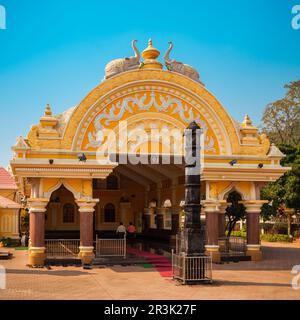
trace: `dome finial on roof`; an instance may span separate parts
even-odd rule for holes
[[[142,53],[142,57],[145,59],[157,59],[159,57],[160,53],[160,51],[153,47],[153,43],[151,37],[148,42],[148,46]]]
[[[148,47],[142,52],[142,56],[144,60],[144,61],[141,66],[141,68],[150,69],[162,69],[163,67],[163,66],[160,62],[156,60],[159,56],[160,55],[160,51],[157,49],[153,47],[153,43],[151,37],[148,42]]]
[[[45,108],[44,116],[52,116],[52,112],[50,104],[47,104]]]
[[[259,140],[258,128],[254,126],[248,114],[246,114],[242,123],[241,124],[240,128],[241,138],[243,144],[256,145],[260,143]]]
[[[245,116],[242,125],[243,123],[243,127],[248,127],[252,126],[252,121],[247,113]]]
[[[40,119],[40,121],[38,131],[38,135],[40,139],[47,138],[58,138],[59,135],[57,129],[57,125],[59,121],[57,117],[53,116],[50,104],[47,104],[45,108],[44,114]]]

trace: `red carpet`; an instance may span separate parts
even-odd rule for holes
[[[128,253],[133,254],[140,257],[145,258],[148,263],[153,265],[155,269],[159,272],[162,277],[171,277],[172,275],[172,268],[170,260],[166,257],[161,255],[153,254],[149,252],[143,251],[133,248],[128,248],[127,251]]]

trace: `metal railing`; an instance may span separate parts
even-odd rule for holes
[[[226,237],[220,237],[218,240],[218,244],[220,248],[220,251],[222,255],[245,255],[247,250],[247,241],[246,239],[242,237],[230,236],[229,238],[225,236]],[[178,254],[183,251],[184,251],[182,247],[182,242],[183,240],[181,235],[177,233],[176,238],[176,242],[175,253]],[[205,240],[205,245],[206,243],[206,238]]]
[[[292,219],[294,220],[292,222],[295,224],[300,224],[300,216],[298,216]]]
[[[184,253],[176,254],[172,249],[172,275],[174,280],[180,280],[183,284],[195,282],[208,282],[212,283],[212,261],[211,256],[188,256]]]
[[[80,240],[76,239],[47,239],[46,241],[45,239],[46,257],[49,258],[57,259],[62,258],[77,258],[79,253]]]
[[[121,257],[126,258],[126,236],[123,237],[125,238],[111,239],[99,239],[97,235],[96,238],[96,257]]]
[[[227,237],[223,237],[219,238],[218,245],[219,243],[221,255],[222,254],[229,255],[244,255],[246,254],[247,246],[247,241],[245,238],[241,237],[230,236],[229,238]]]
[[[178,254],[179,254],[179,253],[181,250],[181,245],[182,239],[181,234],[176,234],[176,242],[175,253]]]
[[[286,224],[288,223],[288,218],[284,216],[282,217],[273,217],[263,223],[268,223],[273,224],[277,223]],[[294,216],[296,217],[291,217],[290,222],[292,224],[300,224],[300,216],[298,215]]]

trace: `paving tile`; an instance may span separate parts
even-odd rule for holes
[[[15,259],[0,261],[0,265],[6,267],[7,281],[7,289],[0,291],[0,299],[11,299],[32,300],[47,299],[51,300],[62,299],[69,300],[86,299],[90,300],[139,299],[145,300],[158,299],[266,299],[274,300],[279,299],[300,299],[300,291],[292,288],[291,283],[293,276],[290,271],[294,265],[300,265],[300,244],[293,244],[263,243],[263,252],[264,260],[260,262],[245,262],[213,265],[214,284],[194,286],[184,286],[175,282],[170,278],[164,278],[154,268],[144,268],[140,266],[115,266],[103,268],[95,268],[87,271],[77,267],[52,267],[51,270],[43,269],[31,269],[26,266],[28,256],[26,251],[13,251]]]

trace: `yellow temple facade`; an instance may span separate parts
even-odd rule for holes
[[[165,56],[166,70],[157,59],[160,54],[150,41],[141,58],[134,40],[133,45],[135,57],[114,60],[107,65],[105,79],[95,88],[90,91],[77,106],[57,116],[53,115],[51,107],[47,106],[39,122],[31,127],[26,138],[19,137],[13,149],[14,154],[11,163],[11,168],[21,192],[26,196],[30,217],[30,260],[32,264],[42,263],[45,258],[44,237],[59,236],[78,231],[80,235],[80,255],[84,261],[91,261],[93,254],[93,233],[115,230],[122,220],[126,226],[132,221],[140,233],[155,237],[170,237],[177,232],[184,198],[184,164],[144,164],[120,163],[104,157],[100,151],[114,149],[111,153],[118,155],[140,152],[149,155],[163,155],[182,156],[181,150],[176,143],[176,134],[168,147],[161,142],[161,133],[176,130],[182,133],[191,121],[196,121],[204,132],[204,156],[201,177],[201,191],[203,202],[203,213],[206,217],[208,237],[206,250],[213,255],[214,262],[219,260],[218,230],[220,223],[224,225],[224,214],[227,206],[226,199],[229,193],[234,190],[240,194],[247,211],[248,238],[247,251],[254,261],[261,258],[258,220],[261,207],[264,201],[260,200],[260,189],[267,183],[276,180],[288,170],[280,165],[283,155],[252,123],[248,116],[240,123],[234,120],[210,91],[202,83],[196,70],[190,66],[170,59],[171,45]],[[140,136],[132,140],[125,138],[121,127],[125,124],[128,133],[138,128],[147,133],[154,129],[159,133],[151,139],[151,151],[149,151],[149,141]],[[105,130],[114,133],[118,143],[113,145],[113,141],[103,136]]]

